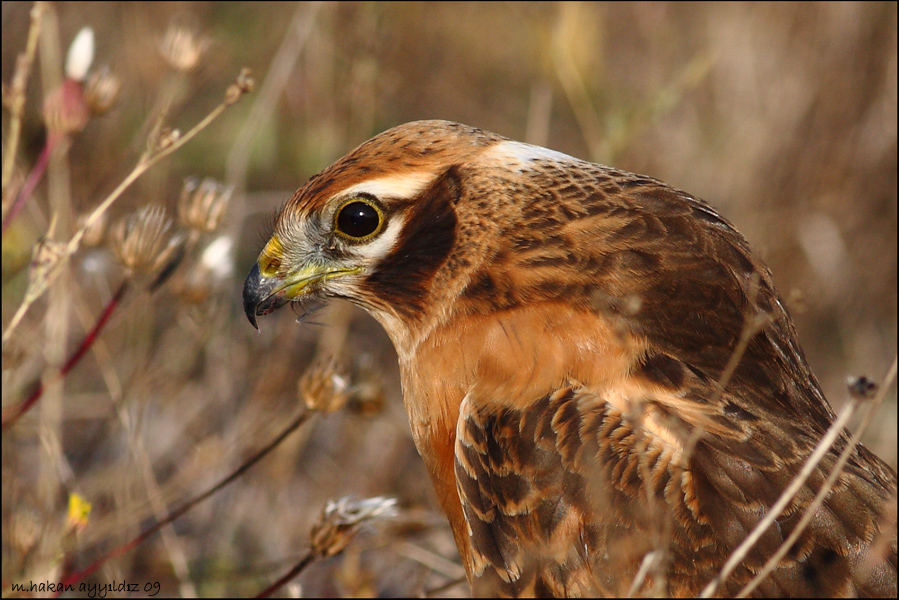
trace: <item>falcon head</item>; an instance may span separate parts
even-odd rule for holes
[[[477,186],[495,188],[500,175],[509,168],[499,154],[491,161],[488,149],[504,142],[525,146],[472,127],[444,121],[420,121],[395,127],[366,142],[312,179],[292,197],[275,220],[274,231],[246,279],[243,294],[245,313],[255,328],[257,316],[267,314],[289,302],[304,302],[332,297],[345,298],[367,309],[387,330],[400,350],[445,310],[454,293],[466,284],[465,272],[473,268],[489,243],[489,232],[499,227],[487,217],[502,199],[494,195],[488,208],[485,196],[477,196],[483,210],[457,210],[460,203],[470,200]],[[493,162],[502,169],[485,177],[484,167]]]

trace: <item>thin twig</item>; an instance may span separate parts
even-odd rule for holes
[[[61,590],[92,574],[104,564],[111,559],[125,554],[145,541],[165,526],[185,514],[195,506],[236,480],[277,447],[281,442],[302,425],[315,413],[303,409],[274,439],[253,455],[233,472],[204,492],[169,513],[167,517],[142,532],[130,541],[112,550],[83,569],[74,572],[65,577],[61,586]]]
[[[449,589],[458,585],[467,584],[467,577],[461,577],[449,581],[441,585],[434,588],[429,589],[424,591],[424,597],[430,597],[434,596],[439,593],[444,592]]]
[[[787,507],[837,439],[854,412],[859,403],[854,397],[842,409],[835,420],[809,457],[801,470],[782,494],[763,519],[758,523],[750,534],[736,549],[720,571],[702,591],[698,597],[707,598],[715,594],[718,588],[745,557],[755,544]]]
[[[59,143],[65,139],[65,135],[58,132],[50,132],[47,137],[45,144],[39,156],[28,177],[25,181],[14,202],[10,207],[3,219],[2,226],[2,233],[5,234],[7,229],[31,195],[43,176],[49,163],[50,156]]]
[[[656,570],[661,558],[659,550],[654,550],[646,554],[637,573],[631,583],[631,585],[625,597],[630,598],[634,597],[639,589],[640,585],[645,579],[651,570]]]
[[[11,178],[21,131],[21,122],[24,111],[25,95],[27,86],[40,32],[43,14],[47,9],[46,2],[36,2],[30,13],[30,24],[25,50],[18,58],[10,89],[9,109],[10,113],[9,128],[3,161],[2,174],[2,189],[5,193]]]
[[[433,571],[443,576],[453,580],[465,577],[465,571],[462,566],[431,551],[405,540],[393,547],[395,553],[415,561]]]
[[[753,337],[762,331],[771,322],[771,315],[761,312],[755,312],[749,319],[744,321],[739,340],[736,347],[730,356],[724,370],[716,383],[716,389],[707,404],[712,406],[716,405],[723,395],[726,388],[729,384]],[[684,446],[682,463],[687,464],[697,443],[706,430],[700,425],[696,425]],[[749,304],[755,307],[760,283],[759,276],[756,272],[753,276],[747,295]]]
[[[305,568],[314,561],[318,554],[311,551],[304,556],[302,560],[293,567],[284,575],[277,580],[264,590],[255,596],[257,598],[266,598],[282,587],[292,579],[302,573]]]
[[[807,509],[804,515],[791,534],[780,546],[775,554],[769,558],[759,573],[737,594],[737,598],[748,597],[770,572],[776,568],[783,557],[789,550],[817,513],[818,508],[822,505],[845,466],[860,441],[862,435],[869,425],[874,413],[874,409],[881,403],[896,377],[897,369],[897,359],[895,359],[882,385],[877,394],[866,406],[861,423],[840,456],[827,479]],[[849,402],[857,402],[858,398],[852,397]]]
[[[103,215],[108,208],[119,198],[126,189],[144,173],[158,162],[183,146],[211,123],[229,106],[234,103],[226,99],[189,131],[163,148],[148,150],[142,155],[133,169],[108,197],[95,209],[67,244],[62,257],[49,271],[43,284],[31,294],[26,296],[1,338],[4,344],[10,339],[11,335],[26,313],[28,309],[45,291],[79,248],[84,235]]]
[[[666,513],[663,509],[652,488],[652,474],[648,462],[638,458],[646,455],[649,444],[648,434],[644,426],[648,408],[644,405],[641,410],[641,416],[634,430],[640,441],[637,446],[637,460],[646,498],[649,524],[651,531],[654,550],[647,554],[632,582],[627,596],[631,598],[651,571],[661,576],[653,578],[654,588],[652,594],[658,596],[663,595],[664,574],[670,561],[670,553],[669,548],[671,533],[671,518],[666,519]],[[669,512],[667,516],[671,517]]]

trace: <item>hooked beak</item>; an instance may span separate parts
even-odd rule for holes
[[[263,277],[257,262],[251,269],[245,281],[243,289],[243,301],[245,313],[253,327],[258,330],[256,319],[257,315],[265,315],[281,307],[288,301],[283,294],[276,293],[279,282],[277,277]]]
[[[315,284],[336,277],[362,272],[362,268],[332,269],[322,266],[308,266],[286,277],[263,275],[257,262],[250,271],[245,281],[243,291],[243,301],[245,313],[251,324],[258,330],[256,317],[271,313],[291,301],[309,294],[320,287]]]

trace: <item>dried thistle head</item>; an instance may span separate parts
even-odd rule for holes
[[[191,28],[181,25],[172,25],[167,30],[159,44],[159,50],[162,56],[170,66],[177,70],[185,73],[194,69],[198,64],[203,54],[210,44],[210,39],[202,37]]]
[[[234,186],[227,186],[218,182],[212,178],[205,178],[201,181],[195,177],[189,177],[184,183],[178,205],[178,213],[181,223],[187,227],[202,233],[208,233],[216,230],[221,222],[234,190]]]
[[[372,417],[382,412],[386,405],[386,398],[381,382],[373,379],[366,379],[355,385],[349,403],[349,410],[366,417]]]
[[[84,95],[88,107],[92,115],[101,115],[106,113],[115,103],[118,98],[121,88],[121,80],[110,72],[109,67],[105,66],[90,75],[87,82]]]
[[[304,403],[308,410],[326,413],[334,412],[341,409],[346,403],[349,396],[348,391],[349,385],[346,377],[338,373],[334,361],[316,363],[309,367],[300,378],[298,385],[299,397]]]
[[[329,500],[317,523],[312,527],[310,534],[311,550],[313,554],[324,557],[333,556],[344,550],[361,525],[376,519],[397,516],[397,500],[393,498],[379,497],[357,500],[345,496],[336,502]]]
[[[171,254],[173,248],[170,231],[172,222],[167,215],[164,207],[157,205],[149,205],[143,207],[128,217],[118,222],[111,232],[112,246],[119,261],[132,273],[144,272],[153,273],[163,266]]]

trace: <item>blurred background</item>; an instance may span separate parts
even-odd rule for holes
[[[897,4],[892,2],[802,3],[472,3],[358,2],[323,3],[61,2],[44,6],[9,185],[4,184],[4,216],[40,165],[54,130],[60,132],[42,178],[2,237],[4,333],[26,294],[33,249],[43,235],[63,243],[127,175],[152,139],[174,140],[166,127],[185,133],[217,106],[243,66],[252,69],[256,89],[130,186],[89,234],[60,277],[34,303],[3,344],[3,415],[45,383],[41,401],[2,433],[2,574],[4,594],[12,583],[57,581],[133,538],[142,529],[226,476],[279,434],[310,397],[336,410],[312,418],[248,473],[135,549],[105,563],[87,582],[160,583],[162,597],[257,594],[307,553],[310,533],[328,499],[388,496],[399,499],[398,517],[371,520],[339,556],[317,560],[279,594],[342,596],[468,595],[456,550],[413,445],[402,403],[395,354],[384,332],[364,312],[338,301],[301,322],[287,309],[260,320],[260,334],[245,321],[239,291],[279,208],[305,180],[376,133],[412,119],[450,119],[663,180],[710,202],[737,226],[768,265],[794,319],[809,361],[835,409],[844,404],[849,374],[882,379],[897,353]],[[60,87],[68,46],[83,27],[93,28],[96,47],[88,78],[90,115],[62,125],[53,121],[51,93]],[[2,77],[6,107],[19,54],[26,50],[33,3],[2,3]],[[895,385],[865,436],[866,444],[895,468],[897,419]],[[120,289],[124,291],[99,338],[62,382],[57,375]],[[3,155],[9,156],[10,110],[3,110]],[[222,184],[187,184],[187,177],[213,178]],[[151,290],[167,266],[172,274]]]

